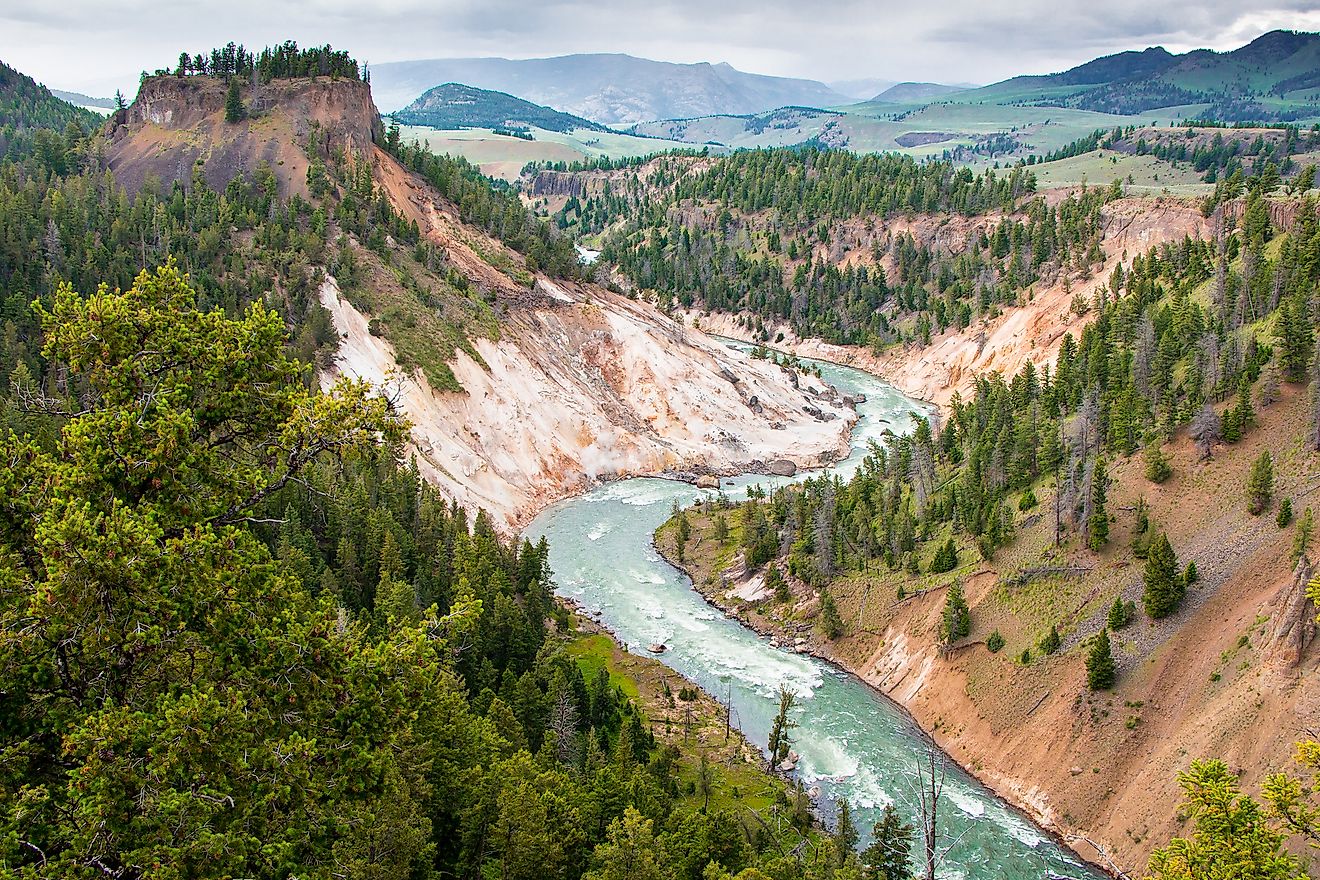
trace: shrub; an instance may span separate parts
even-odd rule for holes
[[[1038,499],[1035,495],[1033,490],[1029,489],[1023,493],[1019,501],[1018,507],[1020,511],[1025,511],[1035,507],[1038,503]]]
[[[1281,529],[1286,528],[1291,522],[1293,518],[1293,512],[1291,499],[1286,497],[1281,502],[1279,510],[1276,519],[1277,526]]]
[[[1057,651],[1061,645],[1062,641],[1056,625],[1052,625],[1048,633],[1039,641],[1039,647],[1042,653],[1046,655],[1051,655]]]
[[[1120,597],[1116,597],[1107,614],[1107,627],[1112,630],[1118,630],[1128,625],[1135,618],[1135,603],[1130,601],[1126,602]]]
[[[1005,640],[997,629],[991,633],[986,642],[986,646],[990,653],[997,653],[1005,646]]]
[[[952,538],[949,538],[936,552],[930,563],[929,573],[944,573],[952,570],[957,567],[958,559],[957,550]]]

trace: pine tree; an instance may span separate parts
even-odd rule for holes
[[[1092,512],[1087,521],[1087,546],[1095,552],[1103,548],[1109,539],[1109,524],[1106,506],[1108,480],[1104,458],[1097,458],[1095,465],[1091,488],[1091,502]]]
[[[1248,509],[1253,516],[1260,514],[1269,507],[1272,495],[1274,478],[1271,453],[1267,449],[1253,463],[1250,473],[1247,487],[1249,504]]]
[[[1312,509],[1307,507],[1298,523],[1294,536],[1294,540],[1291,555],[1291,560],[1295,564],[1302,558],[1308,558],[1314,530],[1314,518]]]
[[[1279,511],[1276,518],[1276,524],[1280,529],[1284,529],[1291,523],[1293,516],[1293,511],[1291,499],[1286,497],[1281,501]]]
[[[242,101],[240,81],[235,77],[230,79],[225,106],[225,121],[232,124],[242,121],[247,115]]]
[[[820,620],[821,629],[826,638],[832,640],[838,638],[843,632],[843,624],[838,612],[835,602],[829,591],[823,589],[821,593]]]
[[[1245,373],[1239,380],[1237,403],[1226,413],[1222,423],[1224,440],[1229,443],[1235,443],[1239,441],[1254,423],[1254,411],[1252,407],[1250,395],[1250,384]]]
[[[849,856],[854,855],[859,838],[857,829],[852,819],[851,808],[847,800],[841,798],[838,802],[838,816],[834,839],[836,854],[839,866],[843,865]]]
[[[1061,645],[1062,641],[1056,625],[1052,625],[1048,633],[1040,641],[1039,646],[1043,654],[1050,655],[1056,652]]]
[[[798,725],[789,717],[795,702],[795,693],[782,684],[779,691],[779,707],[773,722],[768,741],[768,760],[767,769],[772,769],[788,757],[791,744],[790,731]]]
[[[1091,691],[1106,690],[1113,686],[1117,675],[1107,628],[1102,629],[1094,641],[1085,661],[1088,687]]]
[[[1143,604],[1148,615],[1154,619],[1162,618],[1174,612],[1182,601],[1185,590],[1177,571],[1177,558],[1165,533],[1160,533],[1153,539],[1144,572],[1144,583]]]
[[[1131,622],[1133,610],[1133,606],[1129,603],[1125,603],[1121,596],[1116,597],[1107,614],[1106,624],[1109,629],[1114,630],[1121,629]]]
[[[944,573],[952,570],[957,567],[958,559],[956,546],[952,538],[949,538],[937,551],[932,558],[929,569],[930,573]]]
[[[884,807],[880,821],[873,826],[873,842],[862,854],[866,880],[910,880],[910,856],[913,837],[913,828],[902,821],[897,810],[891,803]]]
[[[1305,379],[1314,339],[1307,303],[1299,293],[1286,298],[1281,305],[1276,324],[1276,332],[1280,345],[1279,361],[1286,379],[1291,382],[1300,382]]]
[[[767,568],[765,579],[765,587],[770,590],[776,602],[786,602],[791,600],[792,594],[777,565],[772,563]]]
[[[941,633],[946,643],[952,643],[967,636],[971,631],[970,611],[965,599],[961,583],[956,580],[949,588],[946,596],[946,600],[942,616]]]
[[[1157,440],[1146,446],[1145,457],[1145,476],[1149,481],[1159,484],[1166,482],[1172,476],[1172,470],[1168,459]]]

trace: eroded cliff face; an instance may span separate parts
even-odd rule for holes
[[[909,395],[945,406],[956,391],[966,397],[975,386],[976,377],[996,370],[1009,378],[1030,362],[1039,368],[1055,362],[1065,334],[1076,336],[1096,316],[1093,310],[1078,316],[1071,308],[1076,295],[1089,302],[1099,287],[1106,285],[1115,266],[1130,266],[1132,258],[1164,243],[1212,236],[1217,218],[1204,218],[1194,200],[1161,197],[1119,199],[1104,206],[1101,246],[1106,262],[1088,276],[1070,275],[1036,287],[1023,305],[1004,309],[997,317],[974,324],[963,330],[951,329],[932,338],[929,345],[909,344],[892,347],[877,354],[863,347],[832,344],[819,339],[800,339],[787,324],[767,329],[772,340],[783,334],[775,346],[803,355],[855,367],[883,377]],[[925,246],[940,246],[956,253],[973,229],[968,224],[993,225],[995,218],[970,220],[959,218],[943,221],[927,218],[917,221],[900,220],[888,230],[910,233]],[[718,334],[751,341],[752,333],[735,315],[692,312],[685,315],[686,320]],[[841,260],[870,251],[874,235],[858,235],[854,247],[847,248]]]
[[[242,94],[248,117],[237,123],[225,122],[226,82],[221,78],[157,76],[146,79],[131,107],[108,120],[106,162],[118,181],[132,192],[154,177],[166,188],[178,180],[188,185],[199,161],[208,186],[221,192],[231,180],[252,174],[263,163],[272,170],[283,198],[295,193],[307,197],[308,149],[322,155],[341,150],[355,156],[368,156],[382,128],[366,82],[323,79],[278,80],[256,85],[244,81]]]
[[[734,352],[700,333],[685,331],[647,306],[599,289],[558,286],[542,305],[515,310],[502,322],[500,340],[479,339],[473,342],[483,364],[460,351],[452,365],[463,392],[436,392],[423,375],[400,372],[390,344],[369,332],[369,320],[342,296],[332,277],[321,287],[321,299],[342,338],[335,371],[382,385],[412,422],[412,442],[421,473],[468,509],[484,508],[507,529],[514,530],[547,504],[602,481],[629,476],[688,471],[731,473],[785,457],[800,466],[819,466],[843,451],[855,412],[819,381]]]

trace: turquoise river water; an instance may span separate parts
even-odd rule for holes
[[[731,700],[733,722],[753,742],[764,749],[782,683],[798,694],[793,748],[801,755],[796,771],[808,787],[818,788],[825,813],[839,797],[848,799],[866,844],[871,826],[885,805],[893,802],[908,821],[920,827],[916,789],[917,763],[931,748],[930,742],[901,709],[858,679],[822,661],[781,649],[708,604],[685,575],[663,560],[652,546],[653,531],[668,518],[673,501],[685,506],[713,493],[681,482],[640,477],[612,483],[550,507],[530,524],[525,535],[548,537],[557,592],[591,612],[635,653],[656,642],[669,647],[658,659],[723,700]],[[947,880],[1010,880],[1103,877],[951,762],[940,810],[941,849],[951,846],[937,873]],[[846,479],[859,465],[871,441],[883,442],[886,432],[910,431],[913,414],[929,410],[877,378],[850,368],[821,363],[822,377],[845,393],[866,395],[852,438],[850,454],[830,469]],[[794,479],[745,474],[723,488],[736,501],[751,485],[778,486]]]

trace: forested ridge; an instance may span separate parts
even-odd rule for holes
[[[1207,458],[1219,442],[1235,443],[1252,429],[1255,410],[1278,399],[1281,383],[1320,383],[1313,296],[1320,279],[1320,228],[1315,201],[1308,198],[1289,231],[1272,229],[1262,195],[1249,197],[1239,226],[1222,244],[1186,239],[1135,258],[1128,270],[1117,269],[1097,295],[1098,314],[1077,339],[1065,335],[1054,369],[1029,364],[1011,379],[995,373],[978,377],[970,398],[955,394],[946,420],[920,423],[886,448],[878,447],[848,484],[823,475],[743,505],[741,539],[752,567],[782,557],[788,572],[823,588],[840,572],[866,569],[874,561],[917,572],[933,565],[949,571],[956,560],[922,549],[934,538],[939,550],[951,532],[968,536],[987,560],[1013,536],[1015,513],[1036,506],[1034,489],[1058,481],[1060,541],[1073,534],[1098,547],[1107,541],[1104,510],[1105,459],[1141,452],[1159,463],[1163,443],[1187,429]],[[1320,399],[1310,406],[1304,433],[1310,446],[1320,449]]]
[[[979,173],[944,162],[920,163],[895,155],[858,156],[844,151],[773,149],[741,152],[713,161],[708,169],[666,180],[653,173],[647,186],[664,194],[638,212],[624,193],[571,203],[560,219],[567,226],[574,211],[609,230],[602,256],[661,304],[744,314],[760,329],[785,321],[800,335],[878,348],[908,340],[924,340],[951,327],[961,329],[1019,299],[1032,285],[1066,270],[1086,272],[1104,259],[1099,249],[1102,205],[1122,193],[1120,188],[1093,188],[1053,205],[1034,195],[1035,179],[1025,166]],[[928,246],[906,230],[880,236],[855,259],[846,260],[848,233],[861,237],[876,218],[950,216],[1003,218],[993,224],[982,222],[955,248]],[[611,228],[609,210],[622,208],[625,217]]]
[[[0,160],[17,160],[35,151],[49,156],[61,135],[67,139],[80,136],[99,123],[99,118],[90,111],[74,106],[53,96],[47,88],[18,71],[0,62]]]

